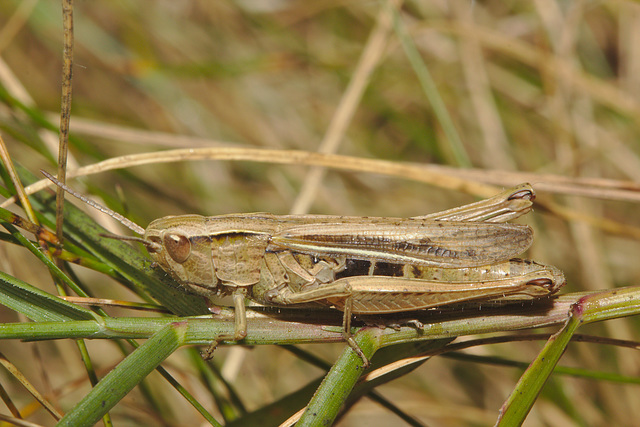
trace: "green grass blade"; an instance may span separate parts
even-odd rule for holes
[[[566,347],[575,331],[580,326],[580,321],[572,317],[559,332],[551,336],[538,356],[530,365],[516,386],[501,410],[501,414],[496,425],[499,426],[508,426],[521,425],[526,417],[551,373],[554,369],[558,361],[566,349]]]
[[[132,353],[110,372],[69,412],[59,422],[59,426],[71,426],[92,425],[96,423],[132,389],[163,361],[184,343],[184,339],[187,327],[186,323],[172,323],[163,328]]]
[[[54,277],[74,291],[78,296],[89,296],[74,282],[38,247],[27,239],[14,227],[8,224],[4,224],[4,226],[18,242],[38,258],[41,262],[47,266]]]
[[[613,383],[626,384],[633,384],[640,385],[640,378],[632,376],[619,374],[610,372],[596,371],[588,369],[562,366],[556,366],[553,371],[553,375],[560,375],[569,376],[586,379],[608,381]],[[498,366],[513,367],[522,369],[526,369],[531,363],[517,361],[494,356],[484,356],[455,352],[443,354],[440,356],[456,360],[474,363]]]
[[[598,321],[602,321],[636,314],[640,308],[640,287],[628,287],[587,295],[571,306],[569,319],[561,330],[551,336],[538,356],[530,365],[520,379],[509,397],[500,410],[500,414],[496,426],[509,426],[522,424],[547,380],[566,348],[577,328],[583,324]]]
[[[71,303],[65,301],[59,298],[11,276],[3,272],[0,272],[0,304],[23,314],[31,320],[42,322],[57,321],[80,320],[87,320],[94,319],[96,315],[91,311]]]
[[[424,93],[430,103],[447,138],[452,153],[458,166],[471,168],[472,164],[452,119],[434,81],[413,40],[409,34],[397,11],[393,10],[393,18],[394,28],[409,61],[417,76]]]
[[[328,425],[332,424],[363,371],[363,361],[351,348],[347,346],[340,357],[323,380],[297,424],[298,427],[305,426]],[[377,336],[378,328],[370,328],[360,331],[355,337],[355,341],[369,361],[379,346]]]

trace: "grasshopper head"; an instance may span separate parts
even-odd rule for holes
[[[197,215],[171,216],[158,219],[152,222],[146,230],[120,214],[109,209],[87,198],[69,187],[45,171],[41,171],[47,178],[73,196],[115,219],[142,237],[106,236],[120,240],[137,241],[143,243],[154,260],[166,272],[183,284],[188,285],[193,292],[202,295],[209,295],[216,287],[218,281],[214,272],[213,262],[211,252],[211,238],[203,233],[205,218]]]
[[[214,269],[211,252],[211,238],[202,232],[205,218],[198,215],[184,215],[163,217],[150,223],[144,234],[144,240],[151,243],[146,247],[154,261],[166,272],[179,282],[188,286],[195,293],[203,295],[211,294],[218,284]]]

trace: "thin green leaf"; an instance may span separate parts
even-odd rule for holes
[[[91,311],[71,303],[65,301],[59,298],[11,276],[3,272],[0,272],[0,304],[23,314],[32,320],[43,322],[55,321],[84,320],[94,319],[96,315]]]
[[[551,336],[537,357],[530,365],[521,378],[500,411],[500,415],[496,424],[498,426],[509,426],[522,424],[547,380],[566,348],[577,328],[583,324],[637,314],[640,309],[640,289],[636,287],[628,287],[587,295],[571,306],[569,319],[561,330]]]
[[[48,257],[33,243],[27,239],[14,227],[8,224],[2,224],[19,243],[27,249],[39,259],[44,264],[47,266],[54,277],[74,291],[78,296],[89,296],[74,282]]]
[[[331,425],[338,414],[340,409],[348,397],[364,369],[362,360],[351,348],[347,346],[340,357],[324,379],[314,395],[302,416],[296,425],[299,427],[306,426]],[[361,331],[356,335],[355,341],[369,361],[379,346],[377,336],[378,328],[369,328]]]
[[[561,366],[556,366],[553,371],[553,375],[560,375],[571,376],[585,379],[600,380],[623,384],[633,384],[640,385],[640,378],[633,376],[619,374],[610,372],[596,371],[587,369]],[[493,356],[482,356],[455,352],[443,354],[440,356],[462,361],[492,365],[514,367],[526,369],[531,363],[511,360]]]
[[[424,93],[431,105],[446,136],[457,165],[463,167],[471,167],[472,165],[463,143],[453,122],[436,84],[431,75],[414,42],[401,19],[397,10],[392,9],[393,17],[394,29],[399,39],[407,57],[413,69],[417,76]]]
[[[183,344],[188,324],[182,322],[167,325],[151,337],[148,341],[133,352],[100,381],[75,407],[62,418],[58,425],[65,426],[93,425],[139,383],[164,360]]]

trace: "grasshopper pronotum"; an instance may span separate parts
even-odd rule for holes
[[[283,306],[313,302],[332,306],[344,312],[343,335],[351,347],[368,363],[350,333],[351,315],[404,312],[470,301],[498,301],[534,299],[555,293],[566,281],[558,268],[515,258],[531,245],[534,233],[528,226],[504,223],[528,212],[536,195],[528,183],[505,191],[489,199],[431,215],[411,218],[352,217],[315,215],[275,215],[263,213],[236,214],[207,217],[196,215],[168,216],[154,220],[145,229],[73,191],[45,172],[47,177],[73,195],[117,219],[143,237],[122,239],[141,241],[158,265],[192,292],[203,296],[232,295],[235,309],[235,327],[233,335],[217,337],[219,341],[243,339],[246,335],[245,297],[266,305]]]

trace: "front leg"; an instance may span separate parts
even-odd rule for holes
[[[234,320],[234,332],[232,335],[228,334],[227,335],[223,334],[218,336],[216,340],[217,342],[233,340],[234,341],[238,341],[244,339],[247,334],[247,322],[245,304],[245,298],[247,293],[246,288],[242,288],[238,287],[233,293],[232,296],[234,304],[234,309],[235,313]]]
[[[221,341],[239,341],[245,338],[247,334],[247,324],[245,304],[245,298],[247,293],[246,288],[238,288],[233,292],[232,296],[234,303],[234,334],[222,334],[217,336],[215,340],[206,350],[201,353],[203,359],[208,360],[213,357],[213,353]]]

